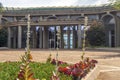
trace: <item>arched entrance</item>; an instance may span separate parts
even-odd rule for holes
[[[102,18],[103,23],[105,28],[106,42],[106,46],[111,47],[115,47],[115,20],[113,16],[111,15],[104,15]]]

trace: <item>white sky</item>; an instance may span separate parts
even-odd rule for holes
[[[91,5],[99,5],[108,3],[108,0],[0,0],[0,1],[3,5],[5,7],[38,7],[45,6],[43,7],[50,6],[81,6],[86,5],[84,6]]]

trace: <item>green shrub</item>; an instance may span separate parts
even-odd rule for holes
[[[0,28],[0,47],[4,47],[7,46],[7,29],[6,28],[2,28],[1,30]]]
[[[30,67],[31,67],[34,74],[34,77],[37,79],[43,80],[41,79],[45,78],[46,80],[50,80],[50,78],[52,75],[52,71],[54,71],[55,67],[56,66],[49,63],[44,63],[32,62],[31,64],[30,62]],[[20,68],[19,69],[19,65],[22,63],[20,62],[7,62],[3,63],[0,63],[0,80],[15,80],[16,79]],[[72,80],[72,77],[71,76],[67,76],[63,74],[60,73],[60,80]],[[64,64],[63,66],[65,66]]]
[[[87,37],[88,43],[92,46],[104,46],[105,44],[105,33],[104,28],[100,26],[95,26],[97,27],[92,27],[86,32],[87,36],[86,39]]]

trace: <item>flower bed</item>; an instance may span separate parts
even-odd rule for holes
[[[59,72],[64,74],[67,75],[74,77],[73,78],[73,80],[80,80],[86,76],[91,70],[92,69],[94,68],[97,62],[96,60],[91,60],[88,58],[84,59],[83,61],[81,61],[78,63],[64,67],[59,67],[58,70]],[[58,60],[58,64],[67,64],[65,62],[59,61]],[[56,64],[55,62],[56,62],[54,58],[51,62],[53,65],[53,63]]]
[[[35,62],[31,62],[30,64],[30,68],[31,67],[34,74],[34,77],[39,80],[50,80],[50,79],[52,75],[52,71],[54,71],[55,67],[55,66],[49,63],[43,63]],[[19,69],[19,65],[22,63],[20,62],[3,62],[5,63],[0,63],[0,80],[16,80],[16,78],[18,75]],[[72,80],[71,76],[63,75],[65,74],[60,73],[60,80]]]
[[[96,79],[100,73],[99,67],[97,66],[95,66],[94,69],[93,69],[81,80],[96,80]]]

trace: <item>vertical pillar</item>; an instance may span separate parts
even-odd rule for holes
[[[43,36],[42,31],[42,27],[40,27],[39,32],[39,48],[42,48],[42,46],[43,37],[42,34]]]
[[[73,50],[75,47],[75,26],[73,26],[73,32],[72,30],[73,37],[73,41],[72,42]]]
[[[61,44],[60,42],[61,45],[62,50],[64,47],[64,43],[63,34],[64,36],[63,26],[61,26],[60,30],[61,28]]]
[[[46,48],[48,48],[48,30],[47,26],[44,26],[43,37],[43,46],[44,50]]]
[[[82,43],[81,40],[82,42],[81,38],[82,34],[81,36],[81,27],[82,26],[78,25],[78,48],[81,48],[82,47]]]
[[[21,48],[22,38],[22,29],[20,25],[18,27],[18,48]]]
[[[115,27],[115,47],[119,47],[120,45],[120,33],[119,35],[120,29],[120,18],[116,16],[115,17],[116,24]]]
[[[99,20],[99,15],[96,15],[96,19]]]
[[[2,22],[2,15],[0,15],[0,25]]]
[[[33,48],[34,48],[38,47],[36,46],[37,44],[36,45],[37,41],[37,36],[36,31],[36,27],[34,27],[33,30]]]
[[[9,26],[8,29],[8,48],[11,48],[11,30]]]
[[[56,47],[56,26],[53,28],[55,28],[54,31],[54,50]]]
[[[16,27],[13,27],[13,48],[16,48],[16,35],[17,37],[16,32]]]
[[[109,31],[109,47],[111,47],[111,39],[112,35],[111,37],[111,31]]]
[[[68,37],[67,39],[68,49],[70,49],[70,25],[68,28],[68,33],[67,31]]]
[[[41,22],[43,19],[43,17],[41,15],[39,19]]]
[[[16,23],[17,20],[15,16],[14,15],[14,20]]]

